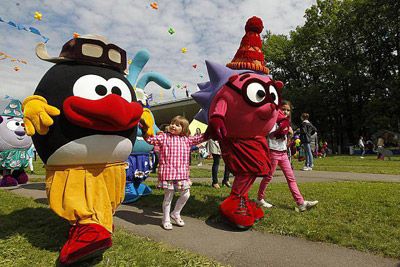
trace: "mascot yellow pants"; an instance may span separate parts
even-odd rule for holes
[[[113,214],[124,198],[126,175],[125,171],[126,163],[120,161],[120,163],[93,165],[71,166],[46,166],[46,190],[49,201],[50,208],[57,214],[67,220],[72,224],[78,223],[81,224],[87,224],[94,223],[99,224],[106,228],[108,231],[112,232]]]

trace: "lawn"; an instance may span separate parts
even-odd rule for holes
[[[400,156],[391,157],[391,160],[377,160],[375,156],[366,156],[363,160],[358,156],[352,156],[340,155],[338,156],[331,156],[324,158],[315,159],[314,166],[315,164],[314,170],[321,171],[349,172],[362,173],[391,174],[400,175]],[[199,178],[210,177],[211,182],[211,174],[210,170],[212,165],[212,159],[206,159],[204,162],[202,168],[197,166],[198,160],[193,158],[191,168],[191,178]],[[42,162],[39,157],[38,160],[33,162],[34,166],[35,174],[45,175],[45,170]],[[304,161],[300,162],[293,158],[293,162],[295,169],[300,170],[304,164]],[[219,169],[219,177],[223,177],[224,166],[222,163]],[[152,177],[156,177],[156,174],[151,174]]]
[[[54,266],[57,259],[59,250],[66,240],[68,229],[68,225],[45,206],[32,200],[15,195],[7,191],[0,190],[0,266]],[[222,266],[216,262],[199,255],[149,240],[149,239],[136,236],[123,229],[117,229],[113,239],[113,247],[105,252],[102,258],[97,258],[89,262],[81,263],[77,266],[195,266]]]
[[[304,213],[298,213],[294,211],[295,204],[288,189],[286,184],[271,184],[267,191],[267,200],[276,206],[267,211],[267,218],[256,224],[254,229],[262,232],[299,237],[314,241],[328,242],[363,251],[400,259],[400,214],[398,210],[400,206],[400,183],[359,182],[333,182],[331,183],[306,183],[298,185],[306,200],[319,200],[317,207]],[[229,189],[225,188],[217,190],[205,184],[195,183],[191,191],[191,197],[183,211],[184,215],[206,220],[212,223],[222,223],[218,213],[218,205],[229,193]],[[160,210],[163,197],[161,190],[154,190],[152,195],[142,198],[138,202],[132,204],[141,208],[148,208]],[[252,198],[256,197],[257,185],[249,192]],[[154,188],[154,183],[149,184]]]
[[[322,171],[346,172],[363,173],[388,174],[400,175],[400,156],[395,156],[390,159],[385,158],[385,161],[377,160],[376,155],[369,155],[362,159],[358,156],[342,155],[337,156],[329,156],[325,158],[321,158],[315,159],[314,164],[313,170]],[[304,161],[300,162],[296,159],[293,159],[294,168],[298,170],[304,166]]]

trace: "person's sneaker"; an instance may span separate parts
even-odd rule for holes
[[[364,159],[364,157],[362,156],[359,158]]]
[[[220,188],[219,184],[215,183],[217,184],[212,184],[212,187],[218,189]]]
[[[305,166],[300,170],[307,171],[311,170],[310,169],[309,167]]]
[[[227,186],[225,187],[231,188],[231,185],[229,181],[223,181],[222,184],[222,186]]]
[[[267,202],[263,199],[259,200],[258,199],[256,200],[255,201],[257,205],[257,206],[266,208],[270,208],[274,206],[273,205]]]
[[[202,166],[202,162],[201,162],[196,165],[198,166]]]
[[[307,201],[305,200],[303,204],[297,206],[299,207],[296,207],[296,211],[301,212],[303,212],[310,209],[319,203],[317,202],[319,201]]]

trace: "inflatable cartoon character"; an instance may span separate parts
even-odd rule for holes
[[[125,198],[123,202],[124,204],[131,203],[137,200],[142,196],[151,194],[152,190],[147,185],[143,183],[148,177],[153,167],[154,159],[153,146],[144,141],[141,126],[137,127],[137,139],[128,160],[127,179],[125,190]],[[138,81],[139,74],[151,56],[147,50],[140,50],[135,56],[129,69],[129,75],[126,77],[135,89],[136,97],[143,107],[142,119],[146,121],[146,125],[150,125],[150,131],[155,134],[160,131],[155,122],[154,117],[149,108],[149,96],[144,91],[145,86],[152,81],[156,83],[165,89],[171,89],[171,84],[169,80],[159,73],[155,72],[144,73]]]
[[[242,40],[241,45],[234,58],[226,67],[206,61],[210,81],[199,85],[200,90],[191,96],[203,107],[196,117],[199,121],[208,122],[209,130],[213,139],[220,140],[222,156],[229,169],[235,176],[230,196],[221,203],[219,208],[221,215],[238,228],[247,229],[264,216],[263,210],[256,206],[255,202],[249,200],[248,192],[256,178],[260,176],[266,176],[270,170],[269,150],[266,137],[277,120],[280,101],[280,93],[283,83],[279,81],[274,81],[268,74],[269,70],[264,66],[264,56],[261,50],[262,43],[260,36],[263,26],[261,19],[252,16],[246,23],[246,33]]]
[[[70,264],[97,255],[112,245],[113,213],[124,198],[126,175],[125,171],[126,165],[125,161],[129,156],[136,138],[136,127],[144,109],[137,103],[133,88],[124,75],[127,66],[126,51],[114,44],[108,43],[104,36],[88,35],[69,40],[63,47],[59,57],[49,57],[44,43],[36,47],[36,53],[40,59],[56,63],[42,78],[33,95],[24,100],[25,125],[28,134],[33,135],[33,141],[39,155],[45,164],[46,170],[46,189],[50,207],[57,214],[70,222],[71,228],[67,241],[61,250],[59,260],[60,264]]]
[[[28,165],[28,156],[27,151],[32,143],[31,137],[27,136],[24,129],[22,106],[21,101],[14,99],[12,99],[1,113],[0,120],[0,169],[2,172],[3,178],[0,183],[0,187],[7,187],[27,183],[28,177],[24,170]]]

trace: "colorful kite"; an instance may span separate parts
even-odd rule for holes
[[[0,60],[10,59],[10,61],[14,63],[18,63],[27,64],[27,61],[20,59],[15,58],[3,52],[0,52]],[[19,71],[21,68],[19,66],[15,66],[13,69],[16,71]]]
[[[193,68],[197,68],[197,64],[193,64],[192,66]]]
[[[168,30],[168,32],[171,34],[169,35],[173,35],[175,32],[175,31],[171,26]]]
[[[41,21],[42,17],[42,14],[40,12],[36,11],[34,14],[34,19],[40,21]]]
[[[9,22],[4,21],[0,16],[0,22],[6,23],[7,24],[11,26],[17,28],[15,29],[27,31],[40,36],[44,39],[44,43],[47,43],[49,39],[41,34],[39,30],[33,27],[28,27],[21,24],[19,24],[13,21],[7,21]]]
[[[154,2],[150,4],[151,7],[156,10],[158,9],[158,3],[156,2]]]
[[[183,53],[186,53],[187,51],[187,47],[186,49],[185,47],[181,49],[182,54]]]

